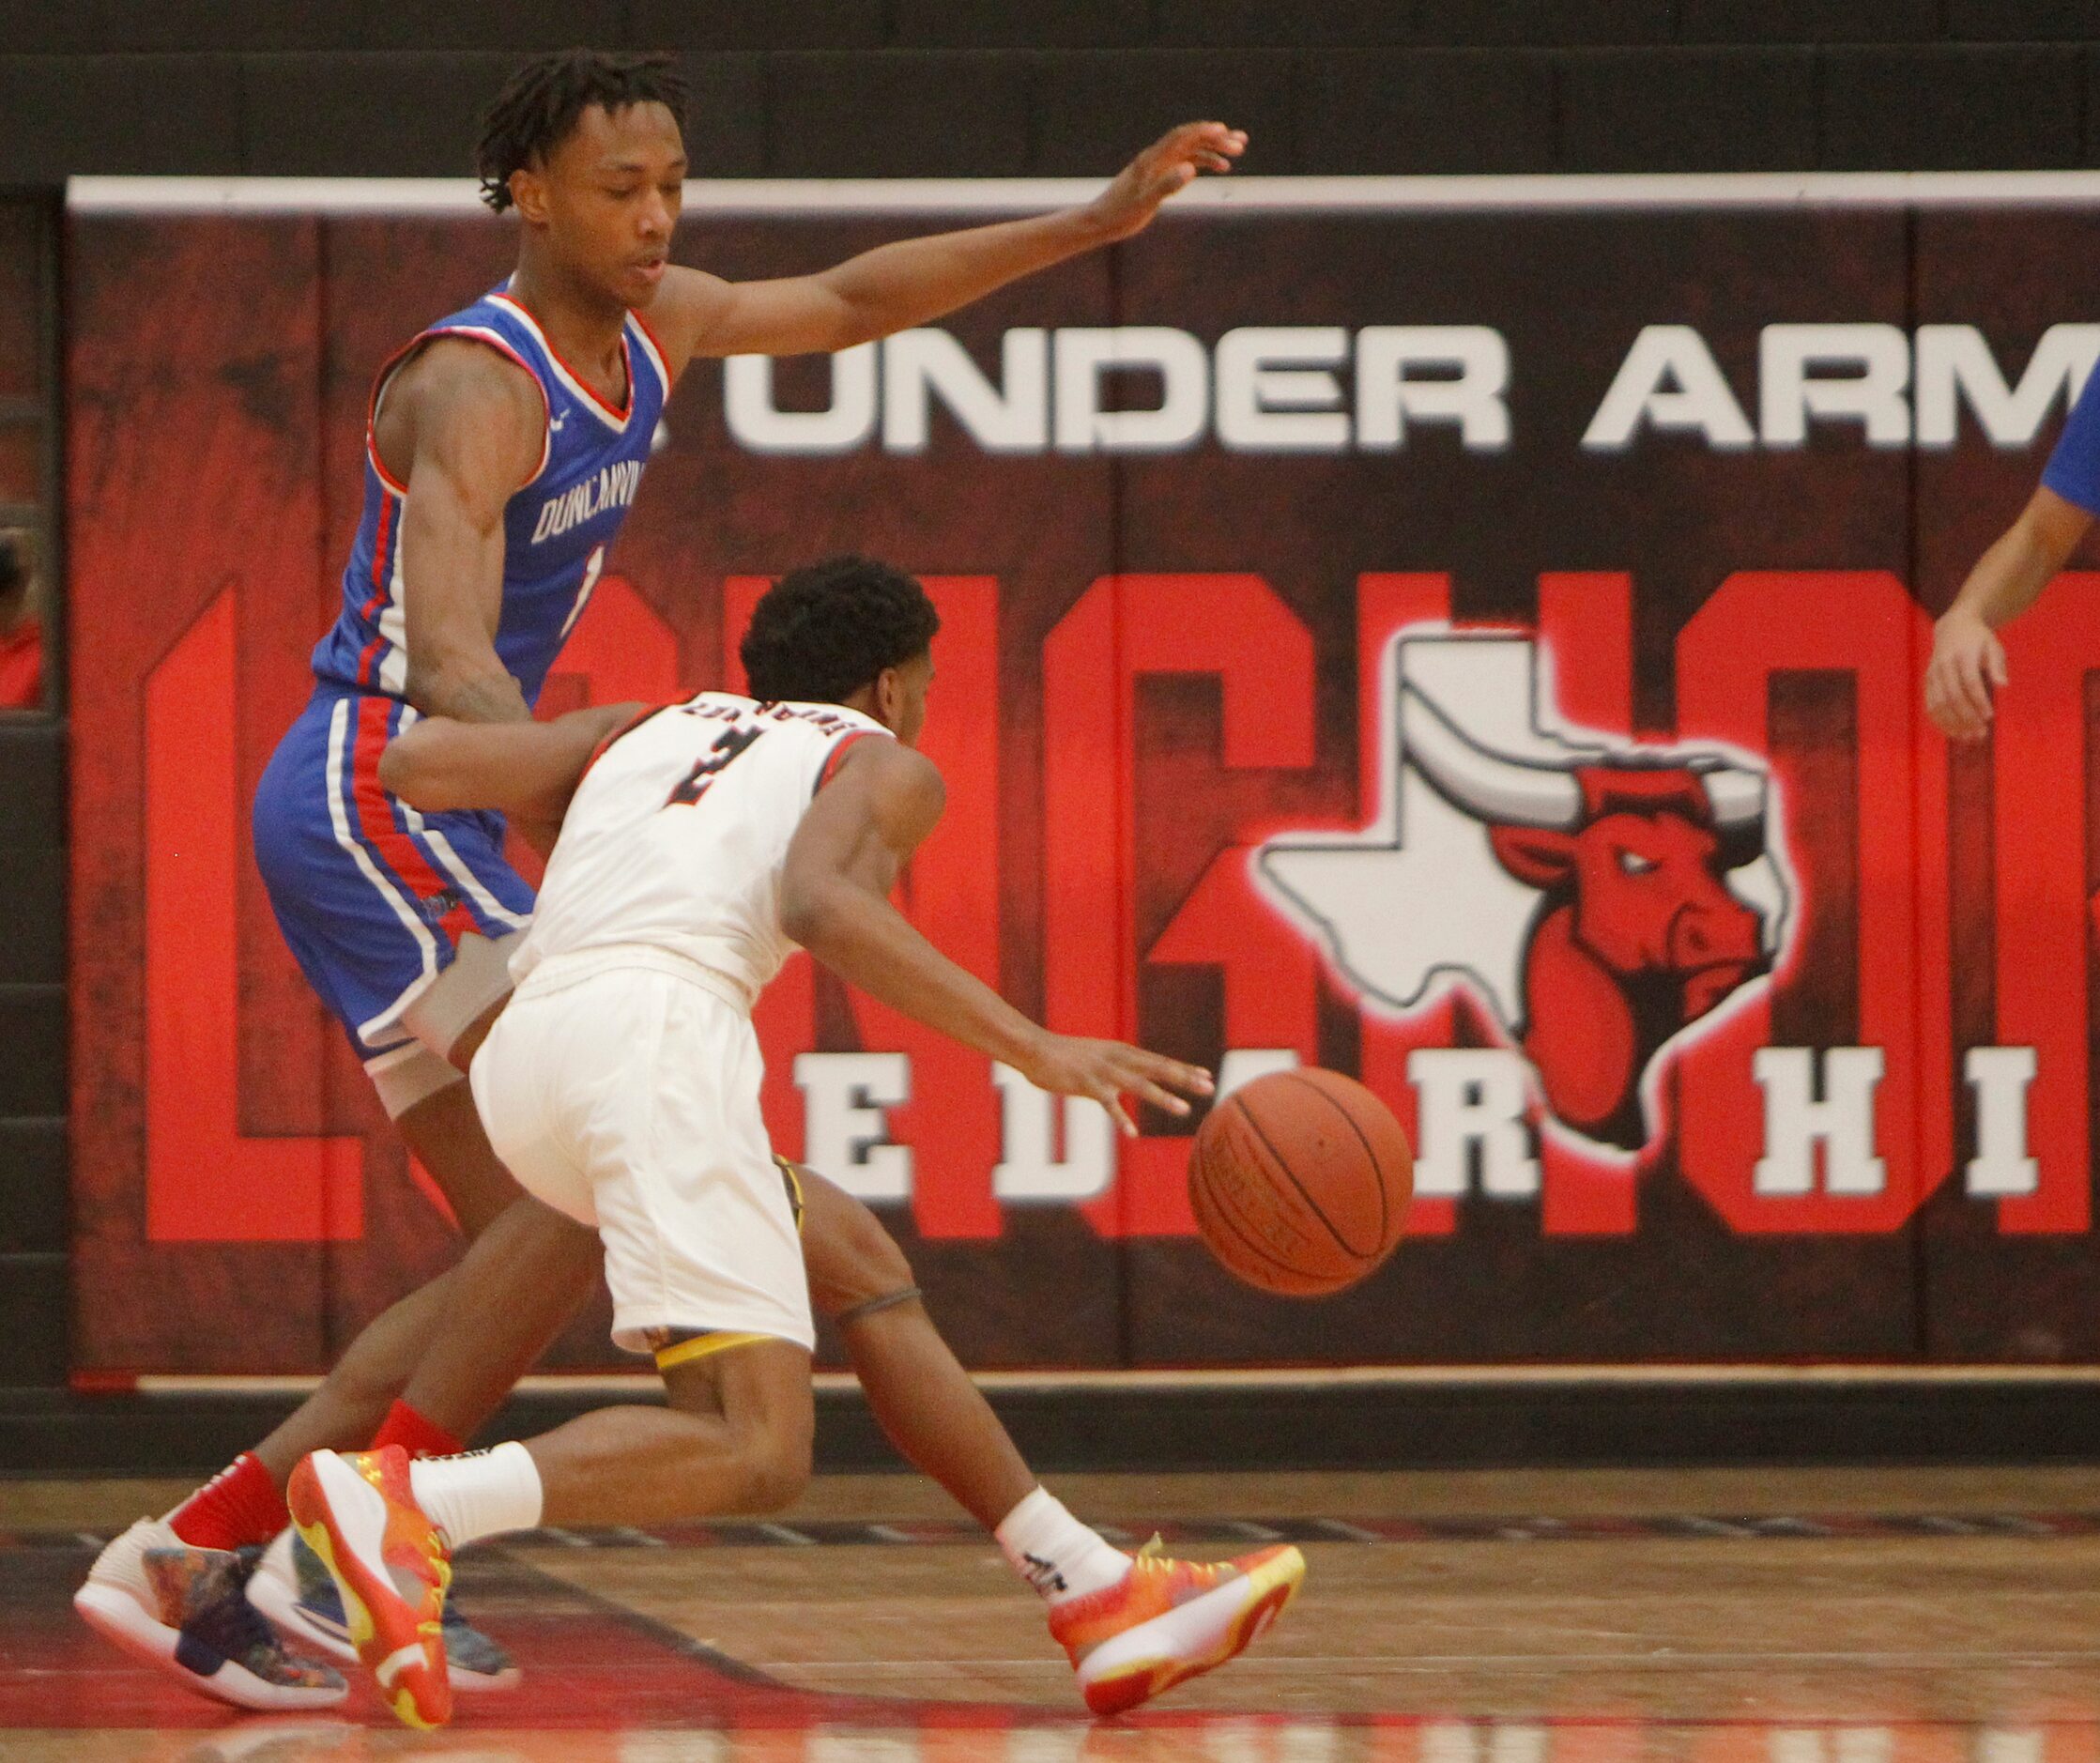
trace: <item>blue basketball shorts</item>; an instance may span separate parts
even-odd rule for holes
[[[485,812],[420,813],[380,787],[376,767],[388,741],[416,719],[417,712],[398,699],[322,686],[281,741],[258,785],[252,819],[255,855],[277,921],[303,973],[375,1077],[416,1039],[404,1018],[461,957],[463,940],[480,937],[498,946],[525,927],[533,904],[532,890],[503,857],[504,817]]]

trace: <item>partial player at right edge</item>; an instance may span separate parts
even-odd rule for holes
[[[1971,570],[1956,598],[1936,625],[1934,648],[1924,677],[1924,708],[1941,731],[1957,741],[1979,742],[1989,729],[1996,693],[2009,682],[2004,652],[1995,633],[2031,606],[2063,566],[2100,512],[2100,372],[2090,375],[2044,471],[2041,483],[2012,526],[1989,546]]]
[[[404,1722],[435,1725],[451,1712],[441,1619],[452,1550],[485,1536],[546,1525],[647,1525],[703,1514],[774,1510],[796,1498],[810,1470],[812,1325],[793,1200],[766,1142],[751,1006],[798,944],[869,994],[1019,1071],[1044,1090],[1098,1100],[1130,1131],[1126,1096],[1180,1113],[1213,1088],[1206,1072],[1127,1045],[1050,1034],[928,944],[888,900],[902,867],[941,818],[945,795],[938,771],[912,746],[924,720],[937,617],[918,582],[876,563],[841,559],[786,577],[758,606],[743,651],[755,698],[709,692],[619,724],[601,709],[544,725],[422,719],[395,738],[381,761],[382,782],[420,810],[474,806],[561,822],[535,914],[511,969],[519,988],[471,1065],[473,1092],[498,1153],[531,1198],[600,1233],[619,1345],[655,1356],[670,1406],[604,1408],[531,1440],[465,1457],[410,1460],[400,1448],[304,1458],[287,1490],[295,1524],[337,1581],[361,1658]],[[1169,1561],[1149,1546],[1085,1593],[1052,1587],[1050,1622],[1096,1713],[1120,1712],[1236,1655],[1291,1601],[1305,1572],[1298,1550],[1280,1545],[1219,1565]],[[1027,1500],[997,1530],[1002,1545],[1054,1577],[1056,1549],[1031,1541]],[[461,1265],[497,1251],[485,1236]]]

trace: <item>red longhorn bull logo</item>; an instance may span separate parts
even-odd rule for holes
[[[1333,967],[1369,1002],[1404,1015],[1459,988],[1465,989],[1530,1063],[1547,1116],[1592,1143],[1634,1152],[1654,1130],[1648,1086],[1664,1050],[1761,985],[1781,952],[1793,890],[1784,865],[1771,781],[1763,765],[1730,749],[1644,746],[1561,723],[1552,699],[1550,662],[1533,639],[1408,631],[1388,648],[1383,704],[1387,765],[1378,819],[1355,838],[1283,835],[1260,849],[1257,873],[1288,917],[1320,940]]]

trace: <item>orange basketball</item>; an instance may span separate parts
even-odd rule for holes
[[[1362,1083],[1328,1070],[1309,1068],[1267,1074],[1238,1088],[1213,1107],[1197,1133],[1189,1165],[1189,1193],[1197,1223],[1211,1252],[1229,1271],[1253,1286],[1280,1295],[1308,1296],[1333,1294],[1369,1276],[1396,1248],[1413,1188],[1413,1155],[1405,1134],[1388,1108]]]

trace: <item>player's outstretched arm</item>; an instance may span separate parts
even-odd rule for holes
[[[2091,526],[2093,515],[2046,487],[2039,488],[2013,525],[1981,556],[1956,598],[1936,625],[1933,652],[1925,673],[1924,693],[1927,714],[1943,732],[1959,741],[1980,740],[1986,731],[1993,713],[1992,693],[2008,682],[2004,651],[1994,632],[2032,606]]]
[[[437,339],[401,370],[389,389],[376,437],[382,459],[406,464],[408,494],[402,514],[400,564],[404,585],[407,667],[405,696],[426,713],[475,721],[518,721],[530,715],[520,688],[496,653],[494,639],[501,612],[505,507],[511,496],[536,473],[544,448],[545,411],[541,394],[525,372],[480,344]]]
[[[1183,124],[1143,150],[1092,202],[1055,213],[893,243],[864,253],[817,275],[735,284],[691,269],[669,270],[650,314],[678,366],[693,356],[774,355],[835,351],[924,323],[975,300],[1003,284],[1142,230],[1164,201],[1203,173],[1227,173],[1246,146],[1246,135],[1219,122]]]
[[[1121,1098],[1130,1094],[1177,1114],[1188,1112],[1183,1096],[1208,1096],[1212,1080],[1200,1069],[1119,1042],[1057,1035],[1033,1022],[969,973],[939,953],[891,904],[888,897],[902,866],[937,824],[944,805],[944,786],[932,763],[914,750],[888,741],[866,741],[851,749],[805,816],[785,862],[780,913],[788,935],[849,982],[943,1034],[1014,1066],[1042,1090],[1091,1097],[1109,1109],[1127,1134],[1136,1130]]]
[[[377,774],[382,786],[419,810],[429,812],[463,809],[496,810],[528,820],[559,824],[576,786],[604,741],[642,707],[630,703],[586,708],[547,723],[473,723],[444,717],[423,717],[391,742],[381,755]]]

